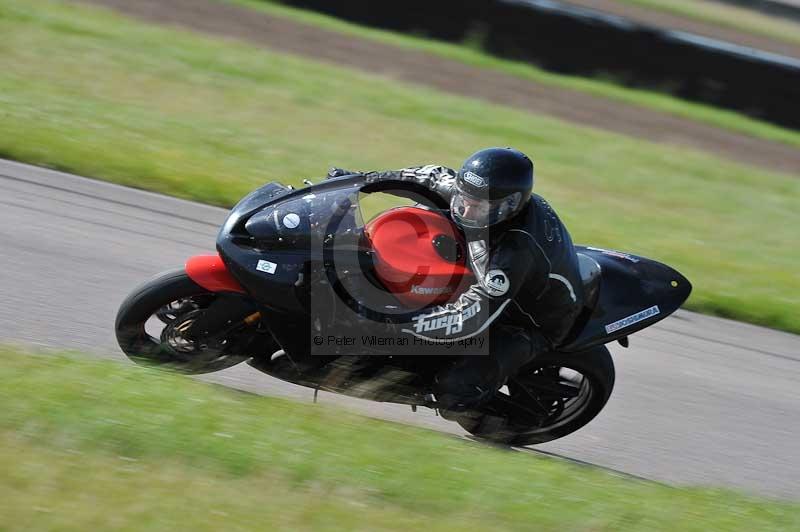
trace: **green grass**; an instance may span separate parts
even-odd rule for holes
[[[548,85],[582,92],[670,114],[756,137],[800,147],[800,132],[748,117],[738,113],[684,100],[664,93],[641,89],[628,88],[615,83],[611,80],[595,79],[552,73],[527,63],[500,59],[480,50],[479,44],[469,42],[462,45],[448,43],[366,27],[314,12],[281,5],[275,0],[219,0],[238,4],[273,15],[306,23],[342,33],[406,48],[423,51],[471,65],[499,71]]]
[[[149,26],[85,6],[42,0],[0,2],[0,155],[138,187],[227,206],[261,183],[275,179],[297,184],[303,177],[322,176],[329,165],[361,169],[390,168],[432,162],[456,166],[477,147],[511,144],[536,158],[539,192],[548,198],[568,225],[576,242],[632,251],[668,263],[686,275],[695,286],[688,308],[800,332],[800,253],[798,249],[800,182],[797,177],[777,174],[720,160],[691,150],[658,145],[413,86],[231,42]]]
[[[0,526],[5,530],[181,530],[322,529],[531,530],[786,530],[800,527],[800,507],[716,489],[666,487],[552,459],[494,449],[428,431],[364,418],[329,408],[239,393],[171,374],[82,357],[28,354],[0,348],[3,366],[0,381]]]
[[[800,44],[800,24],[790,19],[785,19],[760,13],[754,9],[729,5],[719,2],[700,0],[616,0],[620,3],[629,4],[678,15],[704,22],[741,31],[747,33],[764,36],[794,44]]]

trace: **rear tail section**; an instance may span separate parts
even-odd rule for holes
[[[620,252],[588,247],[576,246],[576,250],[594,259],[600,265],[601,273],[598,299],[586,324],[574,339],[559,350],[566,352],[578,351],[594,346],[620,339],[664,319],[680,307],[691,293],[692,286],[684,276],[669,266],[647,258]]]

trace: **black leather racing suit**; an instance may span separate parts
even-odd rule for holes
[[[551,350],[563,340],[570,330],[583,305],[583,293],[577,258],[569,233],[549,204],[540,196],[533,193],[526,207],[513,218],[484,230],[465,229],[468,247],[468,260],[477,280],[452,303],[424,311],[413,318],[411,325],[402,329],[405,333],[430,340],[455,340],[489,333],[489,357],[462,357],[438,376],[434,394],[445,410],[465,410],[488,399],[521,367],[539,354]],[[412,181],[438,194],[449,205],[454,191],[456,171],[442,166],[429,165],[398,170],[363,174],[367,183],[399,181]],[[331,177],[351,173],[333,168]]]

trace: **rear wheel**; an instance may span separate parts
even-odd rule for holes
[[[613,361],[606,346],[599,346],[580,353],[567,354],[553,353],[538,358],[507,383],[480,411],[460,414],[455,419],[465,430],[478,437],[512,445],[527,445],[547,442],[567,435],[586,425],[602,410],[612,393],[615,377]]]
[[[116,337],[121,348],[129,358],[140,364],[164,366],[184,373],[195,374],[218,371],[232,366],[259,354],[276,350],[276,345],[270,333],[263,327],[255,303],[240,295],[209,292],[197,284],[182,269],[160,275],[145,283],[132,292],[121,305],[116,318]]]

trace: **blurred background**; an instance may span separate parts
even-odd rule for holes
[[[0,0],[0,295],[0,339],[3,357],[0,429],[0,527],[11,530],[183,528],[396,529],[424,525],[432,528],[653,529],[800,529],[800,393],[800,180],[800,2],[793,0],[458,0],[383,2],[352,0]],[[204,379],[227,388],[107,362],[123,358],[114,341],[112,319],[121,300],[136,284],[198,252],[213,252],[214,237],[227,209],[247,192],[273,179],[300,187],[303,179],[319,180],[332,165],[366,171],[436,163],[457,168],[477,148],[513,145],[536,162],[537,191],[552,203],[577,242],[645,255],[677,268],[695,285],[685,310],[632,339],[630,351],[612,347],[617,367],[617,388],[606,410],[584,430],[532,452],[502,451],[462,441],[462,433],[433,414],[320,394],[323,405],[308,406],[309,392],[238,367]]]

